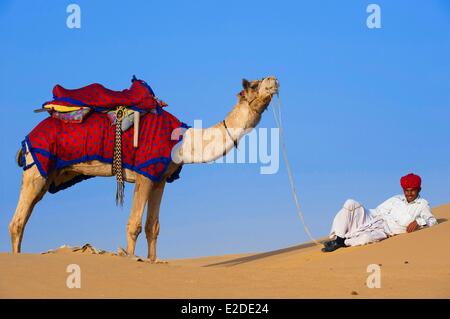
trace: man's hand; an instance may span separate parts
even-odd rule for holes
[[[415,219],[413,222],[408,225],[407,229],[407,233],[410,233],[416,230],[416,228],[417,230],[419,226],[417,222],[416,221]]]

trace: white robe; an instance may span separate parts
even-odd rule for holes
[[[379,241],[391,236],[405,232],[408,225],[415,220],[421,226],[432,226],[438,223],[432,214],[428,202],[424,199],[418,198],[409,204],[403,195],[399,195],[391,198],[384,202],[375,209],[368,210],[355,200],[349,199],[344,203],[343,207],[335,216],[330,234],[330,238],[337,236],[344,238],[346,246],[357,246]]]

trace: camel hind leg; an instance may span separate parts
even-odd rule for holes
[[[41,176],[35,164],[34,166],[24,171],[22,175],[22,182],[20,195],[15,213],[9,225],[10,237],[11,235],[12,249],[13,253],[20,253],[21,249],[21,244],[25,227],[28,220],[36,203],[40,201],[48,189],[48,182],[45,178]]]

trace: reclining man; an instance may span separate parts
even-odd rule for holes
[[[330,237],[335,239],[324,243],[323,252],[331,252],[342,247],[363,245],[382,240],[394,235],[407,232],[410,233],[423,226],[432,226],[437,224],[437,220],[432,214],[430,207],[427,201],[419,196],[421,189],[421,179],[419,175],[409,174],[401,178],[400,183],[403,189],[404,195],[397,195],[385,201],[375,209],[368,210],[355,200],[350,199],[345,202],[343,207],[336,215],[333,222]]]

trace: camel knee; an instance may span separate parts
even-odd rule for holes
[[[23,231],[25,222],[21,219],[15,219],[9,223],[9,231],[11,236],[16,236],[20,234]]]
[[[136,240],[141,232],[142,230],[142,228],[140,224],[128,224],[127,227],[127,234],[134,240]]]

